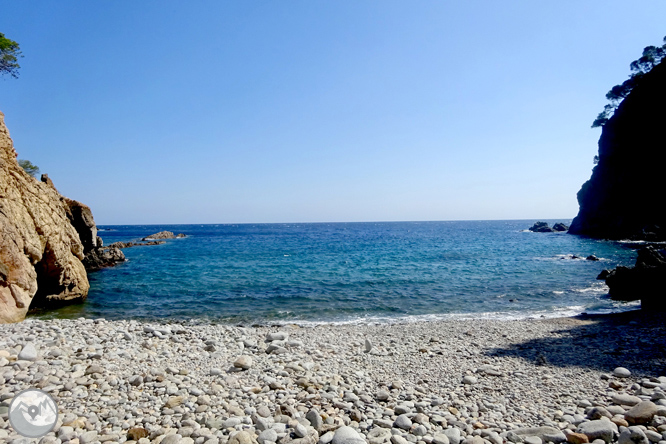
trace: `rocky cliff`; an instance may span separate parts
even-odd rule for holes
[[[22,321],[31,305],[58,302],[68,302],[85,299],[89,289],[86,271],[82,263],[87,247],[92,248],[96,245],[96,232],[82,239],[71,221],[79,219],[83,225],[87,222],[85,213],[89,208],[61,196],[52,184],[41,182],[24,172],[18,164],[10,135],[4,123],[4,114],[0,113],[0,323]],[[94,226],[91,212],[89,221]]]
[[[599,161],[593,170],[591,178],[584,184],[578,193],[579,211],[568,232],[599,238],[616,239],[627,238],[653,240],[666,239],[666,212],[663,207],[666,183],[663,178],[666,161],[666,140],[663,134],[663,129],[666,122],[666,63],[662,63],[651,70],[623,101],[608,122],[604,125],[599,142]]]

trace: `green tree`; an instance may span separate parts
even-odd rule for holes
[[[661,47],[653,46],[645,47],[641,57],[630,64],[631,75],[626,81],[619,85],[614,86],[606,95],[607,100],[611,103],[605,105],[604,109],[597,117],[592,124],[592,128],[603,126],[612,116],[622,100],[628,96],[635,86],[639,84],[645,75],[649,72],[666,57],[666,37],[664,37],[664,43]]]
[[[23,57],[20,50],[18,43],[5,37],[4,33],[0,33],[0,75],[9,74],[11,77],[18,78],[18,70],[20,67],[18,63],[18,58]]]
[[[25,172],[36,178],[36,177],[39,173],[39,168],[28,160],[18,160],[19,165],[20,165]]]

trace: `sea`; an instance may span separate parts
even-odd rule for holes
[[[636,251],[629,243],[598,240],[562,233],[534,233],[527,230],[534,220],[489,221],[241,224],[99,226],[104,245],[119,241],[134,241],[164,230],[187,234],[187,238],[167,240],[164,245],[124,248],[127,262],[89,274],[90,292],[86,301],[37,316],[43,318],[92,318],[221,323],[237,325],[406,322],[448,319],[514,319],[569,316],[585,313],[609,313],[639,308],[639,302],[626,303],[610,300],[605,282],[595,279],[602,270],[635,263]],[[600,261],[584,259],[594,254]],[[552,224],[571,220],[547,220]]]

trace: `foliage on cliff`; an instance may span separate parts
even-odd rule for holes
[[[666,37],[664,37],[664,43],[661,47],[653,46],[649,46],[645,47],[641,57],[630,64],[631,74],[629,78],[620,85],[616,85],[605,95],[610,103],[605,106],[603,111],[599,114],[592,124],[592,128],[599,127],[605,125],[618,107],[620,102],[629,95],[630,92],[644,79],[645,75],[661,62],[666,55]]]
[[[21,51],[18,43],[5,37],[4,33],[0,33],[0,75],[6,74],[12,76],[10,77],[18,78],[18,70],[20,67],[18,63],[18,58],[22,57]]]
[[[19,165],[25,172],[34,177],[36,177],[40,170],[38,169],[40,168],[33,164],[28,160],[24,160],[20,159],[18,161]]]

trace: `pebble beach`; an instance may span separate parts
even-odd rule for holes
[[[0,442],[88,443],[305,444],[434,444],[573,443],[666,444],[666,333],[659,316],[630,311],[622,314],[569,318],[512,320],[468,320],[360,325],[274,325],[245,327],[188,322],[150,323],[129,320],[79,319],[27,320],[21,323],[0,325]],[[7,413],[13,396],[27,388],[38,388],[51,394],[59,409],[59,419],[53,431],[40,439],[23,438],[12,430]]]

